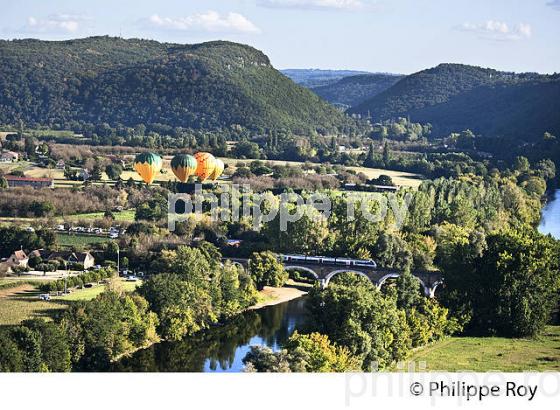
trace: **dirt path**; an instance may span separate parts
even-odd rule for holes
[[[291,287],[274,288],[272,287],[265,287],[259,294],[265,299],[249,308],[249,310],[259,309],[263,307],[268,306],[279,304],[302,296],[308,293],[307,292]]]

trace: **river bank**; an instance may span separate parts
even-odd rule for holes
[[[255,310],[260,309],[267,306],[271,306],[283,303],[303,296],[307,294],[307,292],[297,288],[293,287],[285,287],[277,288],[265,286],[263,290],[259,293],[263,300],[248,308],[247,310]]]

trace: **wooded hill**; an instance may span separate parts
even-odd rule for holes
[[[425,70],[405,77],[383,92],[348,110],[352,114],[369,115],[373,121],[388,120],[399,117],[410,117],[410,121],[433,124],[434,136],[468,128],[487,137],[503,136],[528,141],[542,138],[544,132],[548,131],[554,134],[560,135],[560,76],[531,73],[518,74],[471,66],[455,64],[442,64],[437,67]]]
[[[368,99],[373,97],[389,88],[401,79],[403,75],[398,75],[379,73],[374,73],[370,74],[364,74],[345,77],[331,84],[311,88],[316,94],[335,105],[350,107],[358,105]]]
[[[145,40],[104,37],[93,37],[77,40],[51,42],[29,39],[0,42],[0,124],[13,124],[22,119],[27,125],[40,124],[65,127],[87,123],[131,126],[158,123],[176,127],[212,130],[239,126],[259,132],[265,129],[289,129],[295,133],[308,134],[314,131],[331,132],[351,121],[341,113],[307,89],[296,84],[272,67],[267,56],[251,47],[234,43],[218,41],[192,45],[171,44]]]

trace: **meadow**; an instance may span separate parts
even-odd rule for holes
[[[81,300],[90,300],[94,298],[105,290],[106,286],[101,284],[95,285],[91,288],[73,289],[71,294],[63,296],[53,296],[50,301],[39,300],[40,291],[32,285],[23,281],[21,285],[16,286],[5,289],[0,289],[0,325],[9,325],[18,324],[23,320],[40,317],[47,319],[51,318],[55,315],[60,313],[71,304]],[[122,286],[122,289],[127,292],[133,291],[142,282],[128,282],[123,279],[118,279]]]
[[[508,372],[541,371],[560,371],[560,326],[547,326],[541,335],[533,339],[493,337],[451,337],[415,351],[408,360],[409,364],[413,362],[417,372],[420,364],[425,371],[464,372],[468,371],[479,372],[501,371]]]

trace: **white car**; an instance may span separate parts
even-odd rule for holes
[[[40,300],[49,301],[51,299],[50,294],[40,294],[39,297]]]
[[[110,233],[109,236],[109,238],[114,239],[118,238],[119,237],[118,233]]]

